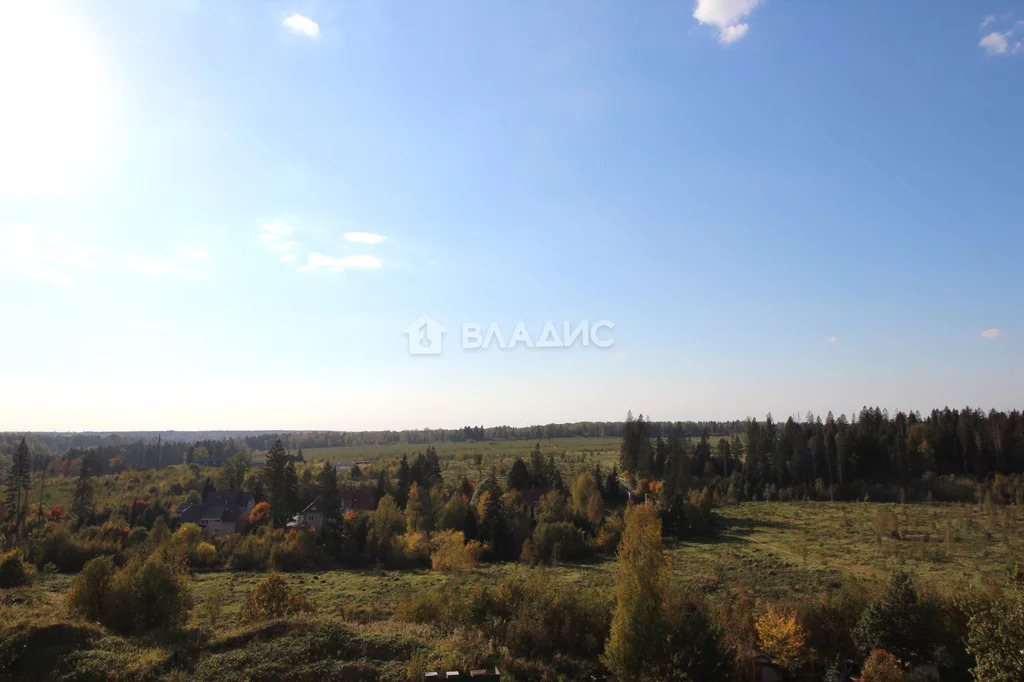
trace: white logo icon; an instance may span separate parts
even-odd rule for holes
[[[446,330],[440,323],[426,315],[422,315],[406,328],[405,333],[408,337],[408,351],[410,355],[441,355],[443,348],[443,336]]]

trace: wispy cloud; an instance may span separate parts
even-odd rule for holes
[[[292,228],[280,219],[276,219],[271,222],[261,226],[261,232],[259,236],[259,240],[271,248],[281,251],[288,251],[294,248],[296,241],[289,239],[293,232]]]
[[[326,267],[336,271],[342,271],[349,268],[374,269],[378,269],[382,267],[381,261],[376,257],[369,255],[360,255],[341,257],[331,257],[318,253],[308,253],[306,265],[301,266],[301,270],[313,270],[320,267]]]
[[[980,337],[986,339],[996,339],[1001,338],[1007,336],[1007,331],[997,328],[990,328],[981,332]]]
[[[5,272],[23,276],[61,286],[71,286],[75,282],[72,271],[95,267],[93,256],[101,252],[99,248],[84,245],[74,242],[63,233],[48,231],[20,223],[0,224],[0,273]]]
[[[294,261],[296,257],[294,253],[286,253],[281,256],[281,260],[285,262],[290,262]]]
[[[351,242],[372,245],[377,245],[387,241],[387,237],[379,234],[367,232],[347,232],[343,235],[346,240]]]
[[[1006,56],[1024,52],[1024,43],[1016,36],[1018,32],[1024,25],[1024,21],[1017,21],[1012,26],[1001,31],[997,30],[991,31],[982,37],[979,42],[979,46],[988,54],[992,56]],[[980,25],[984,29],[1000,21],[995,15],[987,15]],[[1001,23],[1005,23],[1009,17],[1004,15]]]
[[[719,40],[724,46],[737,41],[744,37],[749,31],[749,25],[741,20],[749,16],[756,7],[760,4],[761,0],[697,0],[693,15],[701,24],[715,26],[719,31]]]
[[[320,32],[318,23],[303,15],[295,13],[283,20],[282,25],[294,32],[305,35],[312,38],[319,36]]]
[[[827,337],[826,341],[833,344],[838,342],[839,338],[835,336],[830,336],[828,337]]]

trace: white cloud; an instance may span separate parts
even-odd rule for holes
[[[164,258],[152,259],[146,258],[137,254],[127,254],[122,260],[123,264],[129,268],[144,274],[151,275],[162,275],[166,274],[179,275],[191,274],[190,272],[176,263]]]
[[[261,242],[274,249],[284,251],[291,250],[297,243],[293,240],[284,240],[294,232],[292,228],[279,219],[275,220],[262,226],[259,238]]]
[[[839,340],[839,338],[835,336],[830,336],[825,340],[829,343],[837,343]]]
[[[331,257],[318,253],[308,253],[307,260],[307,264],[301,267],[302,270],[311,270],[321,267],[328,267],[335,271],[342,271],[348,268],[378,269],[382,267],[382,263],[378,258],[368,255],[361,255],[341,257]]]
[[[740,39],[746,35],[749,29],[749,25],[741,21],[746,17],[760,4],[761,0],[697,0],[693,15],[701,24],[712,25],[719,29],[719,41],[724,45],[730,44]]]
[[[720,31],[720,41],[724,44],[728,45],[740,39],[746,35],[749,29],[749,25],[745,23],[727,26]]]
[[[343,235],[346,240],[352,242],[370,245],[377,245],[386,241],[387,237],[382,235],[368,232],[347,232]]]
[[[135,325],[137,329],[148,331],[155,331],[164,332],[169,331],[170,327],[166,322],[160,321],[138,321]]]
[[[281,24],[295,32],[314,38],[318,36],[320,32],[318,24],[310,18],[296,13],[286,18]]]
[[[988,328],[980,333],[981,338],[990,339],[994,339],[1001,338],[1007,336],[1007,331],[997,328]]]
[[[1008,53],[1010,49],[1007,37],[1009,33],[991,32],[985,36],[980,40],[979,44],[989,55],[1004,55]]]
[[[981,28],[985,28],[990,24],[996,21],[996,16],[992,14],[988,14],[990,15],[986,15],[981,23]]]
[[[285,262],[291,262],[295,260],[295,254],[293,253],[286,253],[281,256],[281,260]]]
[[[185,248],[183,252],[185,256],[193,260],[208,261],[210,260],[210,255],[204,248]]]
[[[61,286],[70,286],[74,284],[73,270],[96,267],[92,257],[101,249],[76,243],[60,232],[49,232],[25,224],[14,223],[0,225],[0,272],[8,272]]]

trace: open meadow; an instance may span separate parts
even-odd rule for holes
[[[286,663],[296,679],[313,679],[320,664],[342,679],[406,680],[433,666],[459,667],[500,654],[487,642],[452,636],[451,629],[409,618],[409,605],[432,594],[469,595],[514,579],[550,585],[555,593],[589,593],[610,607],[614,599],[615,560],[605,557],[591,561],[530,568],[514,563],[483,564],[457,575],[428,569],[387,570],[378,568],[301,571],[284,574],[290,585],[310,601],[316,613],[272,626],[245,626],[238,616],[248,593],[267,573],[231,571],[194,572],[191,581],[193,604],[185,633],[172,637],[125,638],[76,621],[65,609],[64,598],[73,576],[41,572],[35,586],[6,591],[0,603],[4,642],[9,647],[34,626],[32,637],[55,640],[40,650],[59,658],[74,647],[60,638],[90,643],[62,663],[125,671],[114,679],[274,679]],[[747,600],[756,610],[802,602],[825,603],[833,593],[849,589],[868,597],[880,594],[893,569],[907,570],[923,594],[969,586],[985,589],[1003,584],[1010,568],[1024,557],[1024,511],[1014,505],[987,509],[980,505],[789,502],[749,502],[718,508],[719,533],[713,540],[668,543],[666,551],[672,588],[697,594],[712,612],[730,609],[737,600]],[[348,648],[330,650],[342,639]],[[359,656],[360,665],[342,659]]]

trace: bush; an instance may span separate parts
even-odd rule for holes
[[[247,571],[261,570],[266,568],[268,554],[266,544],[262,539],[254,536],[245,536],[234,548],[228,561],[229,567],[234,570]]]
[[[70,611],[89,621],[103,621],[104,613],[108,600],[111,581],[115,572],[112,558],[108,556],[98,558],[88,561],[73,582],[66,599],[66,605]]]
[[[23,586],[31,584],[34,578],[34,570],[24,561],[21,549],[14,549],[4,553],[0,553],[0,588],[7,588]]]
[[[540,560],[552,563],[557,561],[582,559],[592,556],[596,547],[593,538],[569,522],[542,522],[535,528],[532,541],[535,552]]]
[[[431,542],[431,565],[434,570],[447,571],[469,571],[476,565],[482,551],[482,545],[477,541],[465,541],[464,534],[460,531],[449,530],[438,533]]]
[[[857,682],[902,682],[907,678],[898,658],[885,650],[875,649],[865,662],[862,669],[862,673]]]
[[[66,599],[67,607],[72,613],[91,621],[97,621],[112,629],[123,632],[176,627],[184,624],[191,606],[191,597],[186,577],[155,556],[143,562],[135,561],[116,571],[111,557],[102,557],[89,561],[74,581]]]
[[[182,625],[187,619],[192,602],[186,578],[183,574],[177,573],[165,563],[150,558],[141,565],[133,575],[133,589],[134,623],[135,629],[173,628]],[[131,568],[126,566],[125,571],[130,572]]]
[[[190,561],[193,566],[205,567],[208,568],[213,566],[219,557],[215,546],[208,542],[203,541],[197,544],[192,550],[190,556]]]
[[[250,592],[240,614],[242,620],[249,623],[260,622],[309,612],[313,610],[307,599],[302,595],[293,590],[279,574],[273,573],[255,586]]]

